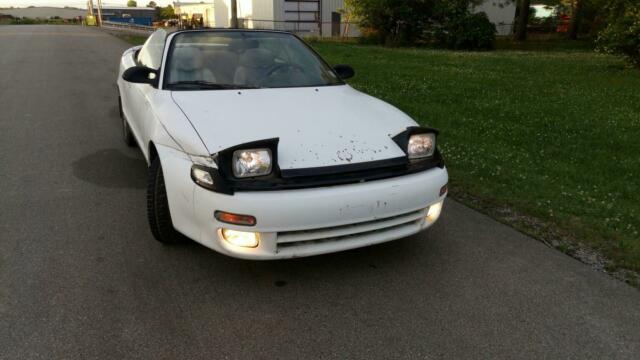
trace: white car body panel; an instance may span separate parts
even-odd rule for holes
[[[321,87],[216,91],[214,102],[211,91],[176,91],[172,93],[172,98],[194,125],[209,150],[213,153],[240,144],[262,139],[279,138],[279,164],[281,169],[308,168],[341,165],[401,157],[406,154],[390,139],[410,126],[416,126],[415,122],[395,108],[379,100],[359,92],[347,85]]]
[[[323,254],[376,244],[401,238],[414,234],[431,226],[438,218],[426,219],[426,210],[430,206],[444,201],[445,195],[439,195],[440,188],[448,183],[447,169],[437,168],[406,176],[357,184],[281,191],[239,192],[233,195],[219,194],[197,186],[185,173],[189,171],[193,163],[184,153],[164,146],[157,146],[158,151],[161,156],[166,184],[170,207],[175,228],[190,238],[214,250],[230,256],[254,260],[281,259]],[[219,222],[212,215],[219,209],[234,213],[250,214],[258,218],[258,223],[249,230],[260,233],[261,241],[257,248],[245,249],[229,245],[218,233],[222,227],[246,232],[248,227],[231,225]],[[315,240],[314,233],[318,233],[324,241],[291,241],[292,234],[303,233]],[[412,218],[399,219],[400,223],[393,223],[394,218],[404,214],[418,214]],[[348,227],[347,234],[356,234],[332,241],[331,238],[345,237],[344,227]],[[356,229],[359,224],[365,228],[361,230]]]
[[[234,90],[172,91],[145,84],[133,84],[122,79],[122,74],[127,68],[137,65],[134,56],[139,47],[134,47],[123,53],[117,82],[124,116],[147,161],[151,162],[153,147],[161,161],[172,223],[175,229],[190,238],[225,255],[249,259],[276,259],[315,255],[365,246],[408,236],[431,226],[438,218],[427,216],[428,208],[440,206],[447,194],[440,191],[449,182],[446,168],[437,167],[412,174],[361,183],[277,191],[239,191],[232,195],[215,192],[196,185],[190,177],[190,170],[194,163],[215,167],[211,159],[218,151],[252,141],[278,138],[278,163],[281,169],[301,169],[369,162],[406,156],[391,138],[409,127],[417,126],[416,122],[394,107],[345,85],[295,88]],[[258,248],[240,248],[227,243],[221,235],[221,228],[259,232],[260,242]],[[218,222],[213,215],[216,210],[255,216],[257,224],[251,228]],[[158,75],[161,85],[164,74],[161,70]],[[165,46],[164,66],[168,46]]]
[[[133,56],[140,47],[139,46],[126,50],[122,57],[117,83],[121,99],[123,112],[146,160],[149,161],[149,146],[150,142],[179,149],[190,155],[205,156],[210,154],[206,148],[193,127],[180,109],[176,106],[171,97],[171,91],[158,89],[146,84],[132,84],[122,79],[122,74],[127,68],[137,65]]]

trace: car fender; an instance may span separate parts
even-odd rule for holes
[[[149,125],[148,131],[149,137],[148,141],[180,150],[189,155],[202,156],[208,156],[210,153],[204,144],[198,133],[189,120],[179,108],[171,99],[170,91],[164,90],[155,90],[149,93],[149,111],[153,111],[154,119]],[[148,150],[146,157],[149,162]]]
[[[194,197],[195,183],[190,179],[190,174],[192,163],[188,155],[181,151],[171,147],[159,144],[155,144],[155,148],[162,167],[166,193],[173,226],[177,231],[194,240],[198,240],[200,237],[199,227],[195,220],[194,211]]]

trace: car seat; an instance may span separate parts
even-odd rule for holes
[[[251,48],[244,51],[240,57],[238,66],[234,76],[234,83],[240,85],[259,85],[266,77],[268,73],[274,66],[274,56],[271,51],[261,48]]]
[[[216,78],[212,72],[206,67],[204,65],[204,57],[201,50],[199,48],[191,47],[176,47],[173,52],[171,59],[171,63],[169,77],[169,82],[172,83],[183,81],[199,81],[216,82]]]

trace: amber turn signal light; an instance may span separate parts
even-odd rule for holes
[[[235,225],[252,226],[256,225],[256,217],[248,215],[235,214],[217,210],[214,212],[214,216],[218,221]]]

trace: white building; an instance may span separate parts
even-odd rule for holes
[[[184,17],[188,19],[192,19],[194,17],[198,19],[202,18],[203,22],[203,26],[208,27],[215,27],[215,19],[214,6],[213,1],[203,2],[174,2],[173,5],[175,13],[178,17]]]
[[[241,26],[246,28],[283,30],[325,37],[343,35],[346,25],[342,24],[345,20],[341,10],[344,5],[344,0],[237,0],[237,15]],[[230,27],[231,11],[231,0],[209,0],[200,2],[175,2],[174,7],[177,15],[184,14],[190,19],[193,15],[202,17],[205,27]],[[350,26],[349,36],[355,36],[359,34],[355,26]]]
[[[338,36],[359,36],[359,31],[357,25],[353,24],[346,25],[349,20],[342,10],[344,6],[344,0],[237,0],[237,15],[239,19],[240,26],[247,28],[284,30],[299,33],[325,37]],[[231,12],[231,0],[208,0],[199,2],[174,2],[175,14],[185,14],[189,19],[194,15],[203,19],[204,26],[225,28],[230,26]],[[487,13],[489,20],[496,25],[499,35],[510,35],[514,20],[516,8],[516,0],[485,0],[482,4],[474,7],[474,11]]]

